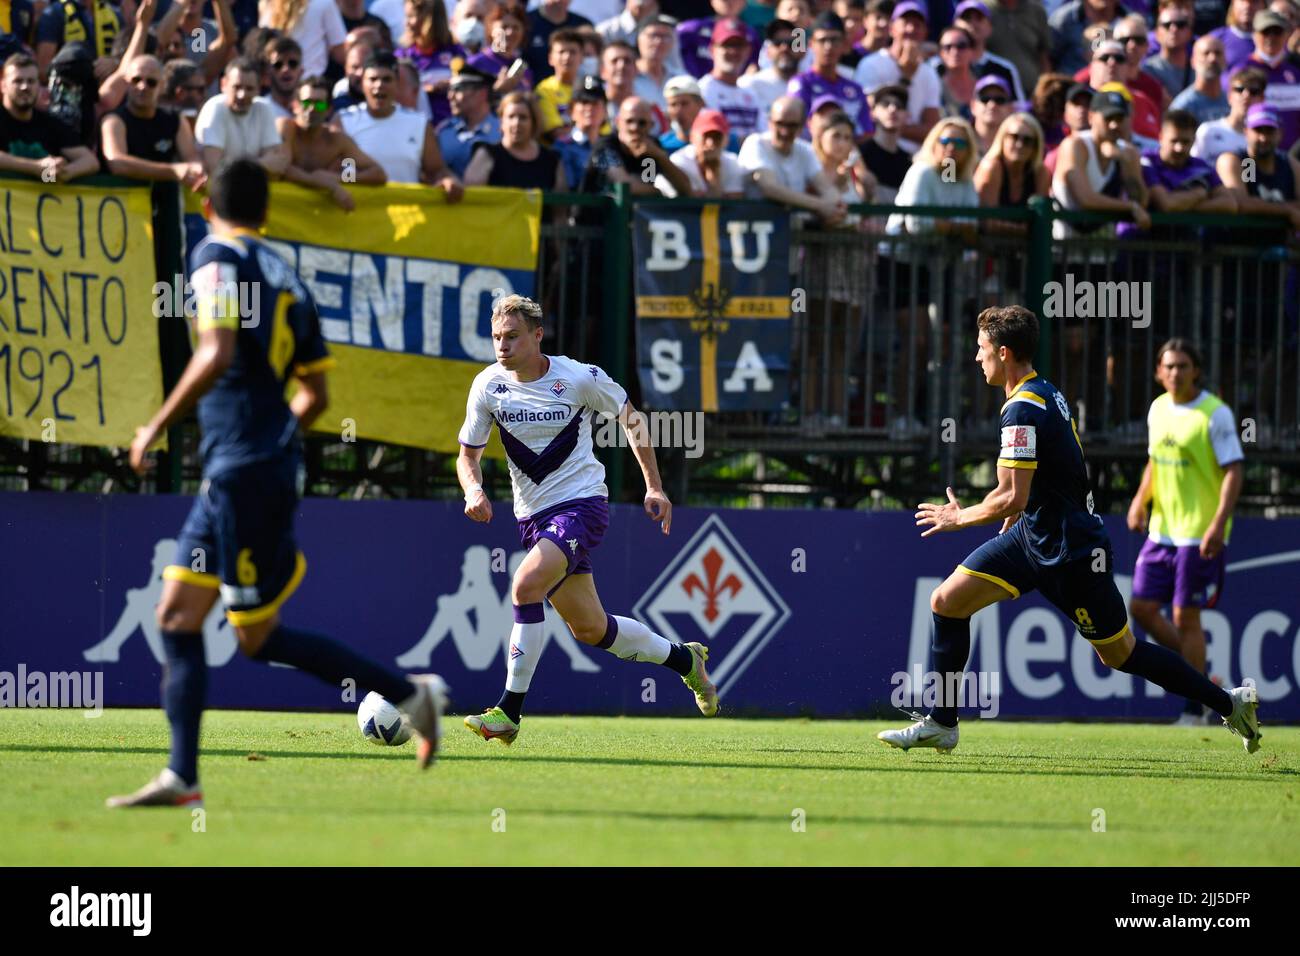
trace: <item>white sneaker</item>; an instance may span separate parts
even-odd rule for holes
[[[112,808],[155,806],[182,806],[188,808],[201,808],[203,804],[203,796],[199,785],[187,786],[179,776],[168,768],[164,768],[154,779],[132,794],[107,798],[106,806]]]
[[[440,676],[433,674],[423,675],[413,675],[409,678],[417,687],[416,693],[400,704],[399,708],[408,716],[412,728],[418,736],[417,761],[420,769],[426,769],[435,761],[441,738],[441,719],[447,705],[447,686]]]
[[[1224,725],[1233,733],[1243,738],[1243,745],[1246,751],[1253,754],[1258,751],[1262,737],[1259,728],[1257,716],[1258,700],[1257,689],[1253,686],[1244,686],[1235,688],[1229,692],[1233,702],[1233,712],[1223,720]]]
[[[959,727],[948,728],[938,723],[931,717],[904,711],[918,722],[902,729],[881,731],[877,734],[877,738],[888,745],[906,751],[914,747],[930,747],[947,754],[958,745]]]

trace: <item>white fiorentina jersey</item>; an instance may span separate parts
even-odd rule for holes
[[[550,366],[542,378],[521,384],[497,362],[477,375],[469,392],[465,422],[459,434],[460,444],[479,449],[487,444],[494,421],[507,453],[514,497],[514,515],[521,520],[564,502],[608,494],[603,466],[593,453],[592,420],[598,412],[617,417],[627,400],[626,391],[597,366],[583,364],[562,356],[549,356]]]

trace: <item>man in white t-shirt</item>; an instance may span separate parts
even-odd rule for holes
[[[847,216],[847,208],[826,176],[811,146],[798,138],[804,123],[804,105],[798,97],[782,96],[771,106],[768,132],[750,135],[742,146],[738,159],[748,175],[750,195],[817,213],[827,225],[837,225]]]
[[[229,64],[222,75],[220,96],[209,99],[200,111],[195,123],[195,138],[201,149],[202,162],[208,174],[212,175],[223,162],[244,157],[255,159],[265,167],[269,175],[275,178],[282,176],[289,163],[289,155],[277,130],[274,113],[269,105],[257,101],[261,72],[252,60],[240,57]]]
[[[743,23],[734,19],[719,19],[713,30],[711,48],[713,59],[713,70],[700,81],[700,88],[706,107],[722,112],[739,137],[743,138],[764,128],[764,119],[757,96],[753,92],[738,85],[739,78],[744,72],[748,63],[751,49],[748,32]]]
[[[924,62],[921,50],[928,29],[926,9],[914,0],[904,0],[892,10],[890,26],[891,42],[889,46],[861,59],[855,73],[855,80],[870,95],[883,86],[905,85],[909,91],[908,104],[909,121],[902,129],[902,140],[920,144],[940,117],[942,87],[940,78],[934,69]]]
[[[305,76],[324,74],[331,60],[343,65],[347,31],[341,13],[335,0],[308,0],[308,5],[296,26],[286,33],[300,44],[303,52],[302,65]]]
[[[696,117],[690,129],[690,144],[672,153],[669,160],[689,178],[693,196],[736,199],[744,197],[746,174],[737,157],[725,151],[730,127],[724,115],[716,110],[704,109]],[[657,177],[656,185],[666,196],[676,196],[676,191],[665,177]]]
[[[452,204],[463,197],[463,185],[443,159],[436,135],[422,113],[401,107],[397,102],[398,62],[389,51],[375,51],[367,61],[363,75],[363,89],[366,101],[341,112],[335,119],[335,126],[349,135],[366,154],[374,159],[384,170],[390,183],[424,183],[441,189]]]
[[[775,100],[786,93],[789,83],[799,72],[803,54],[794,50],[794,23],[781,19],[775,19],[766,27],[766,40],[764,51],[772,62],[772,66],[746,75],[739,80],[739,86],[755,94],[758,99],[762,117],[766,116]]]

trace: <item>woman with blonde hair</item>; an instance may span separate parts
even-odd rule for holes
[[[992,147],[979,164],[974,174],[974,184],[979,197],[979,205],[987,207],[1023,207],[1036,195],[1047,196],[1050,192],[1051,181],[1043,162],[1044,152],[1044,138],[1042,128],[1034,116],[1025,112],[1017,112],[1005,119],[995,135]]]
[[[477,144],[465,172],[464,181],[467,186],[492,186],[539,189],[560,192],[568,189],[559,153],[540,144],[541,116],[534,95],[515,90],[503,97],[498,108],[501,130],[500,144],[481,142]]]
[[[973,174],[979,160],[976,132],[970,123],[958,117],[941,118],[931,130],[914,156],[912,165],[902,182],[895,202],[896,206],[944,206],[956,208],[979,206],[979,199],[973,181]],[[938,220],[931,217],[919,217],[904,213],[893,213],[887,221],[886,232],[891,235],[959,231],[969,231],[972,225],[969,220],[944,219]]]
[[[303,51],[302,76],[325,75],[330,59],[342,67],[344,61],[347,30],[335,0],[261,0],[259,7],[259,26],[275,29],[297,41]]]
[[[443,0],[405,0],[405,29],[398,48],[394,51],[399,60],[409,60],[418,71],[421,89],[428,99],[435,125],[451,115],[448,94],[454,61],[466,58],[465,50],[455,42],[449,25]]]

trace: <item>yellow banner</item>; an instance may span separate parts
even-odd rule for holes
[[[162,400],[157,318],[151,308],[155,281],[150,188],[146,185],[113,189],[0,179],[0,435],[38,440],[109,446],[128,446],[137,427],[147,422]]]
[[[536,190],[468,189],[462,202],[449,206],[441,192],[420,185],[352,186],[356,210],[344,213],[319,191],[278,182],[272,188],[270,212],[264,234],[269,244],[288,261],[311,292],[321,316],[323,334],[338,365],[329,375],[330,404],[312,430],[320,433],[361,437],[448,452],[457,450],[468,389],[475,375],[495,360],[490,337],[490,313],[494,296],[515,292],[533,296],[540,233],[541,195]],[[485,454],[505,457],[495,435]],[[189,213],[197,211],[198,201],[191,197]]]

